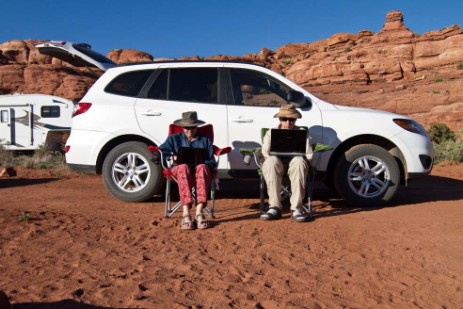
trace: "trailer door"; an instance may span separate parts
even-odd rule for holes
[[[14,123],[13,118],[14,114],[14,110],[11,108],[0,108],[0,145],[11,145],[14,141],[14,127],[13,129]]]

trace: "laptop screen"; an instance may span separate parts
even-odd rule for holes
[[[177,164],[184,164],[195,165],[204,164],[207,156],[207,149],[205,148],[179,147],[177,155],[177,160],[174,162]]]
[[[289,156],[304,155],[306,154],[306,150],[307,138],[308,131],[300,129],[272,129],[271,132],[270,155],[285,155]]]

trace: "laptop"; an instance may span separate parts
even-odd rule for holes
[[[177,164],[186,164],[195,166],[200,164],[204,164],[207,156],[207,149],[205,148],[180,147],[179,147],[177,155],[177,160],[174,162]]]
[[[270,155],[281,156],[306,156],[306,150],[308,131],[300,129],[271,129]]]

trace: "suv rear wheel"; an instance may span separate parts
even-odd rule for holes
[[[350,204],[354,206],[382,206],[393,197],[396,192],[400,182],[400,171],[397,163],[394,157],[384,149],[378,146],[369,144],[365,144],[356,146],[348,150],[338,161],[335,170],[333,181],[337,192]]]
[[[116,197],[124,201],[131,202],[141,202],[149,199],[159,191],[162,184],[161,169],[160,165],[153,162],[153,156],[146,144],[139,142],[127,142],[117,146],[109,152],[104,161],[102,169],[102,174],[105,186]]]

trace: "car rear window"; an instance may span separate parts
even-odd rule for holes
[[[118,76],[114,79],[106,86],[105,91],[106,92],[119,95],[135,97],[138,96],[139,93],[149,77],[152,74],[153,70],[141,70],[139,71],[134,71],[122,74]]]
[[[210,103],[217,103],[218,91],[218,68],[178,68],[172,69],[164,70],[158,77],[151,88],[148,93],[148,98],[155,99],[189,102]]]
[[[101,63],[115,64],[113,61],[95,51],[91,49],[89,45],[81,43],[79,44],[73,44],[73,47],[80,52]]]

